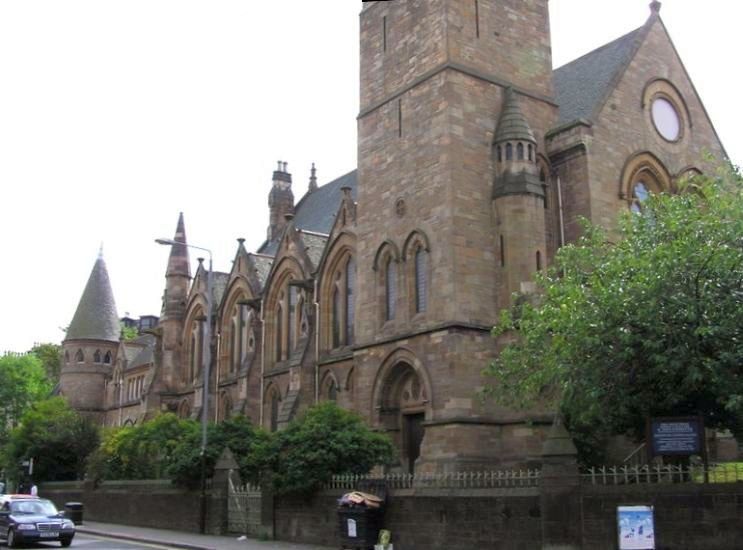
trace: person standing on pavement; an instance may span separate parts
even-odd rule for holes
[[[31,480],[30,485],[29,494],[34,497],[38,496],[38,488],[36,484],[32,481]]]

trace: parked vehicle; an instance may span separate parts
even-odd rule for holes
[[[75,533],[74,523],[59,512],[51,501],[26,495],[5,495],[0,510],[0,538],[5,538],[9,548],[14,548],[21,544],[52,541],[59,541],[62,547],[70,547]]]

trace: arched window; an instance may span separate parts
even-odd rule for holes
[[[112,355],[110,351],[107,351],[105,355],[103,360],[104,364],[111,364],[112,360]]]
[[[537,271],[541,271],[542,267],[541,253],[542,252],[538,251],[536,253],[536,267]]]
[[[513,147],[511,143],[507,143],[506,148],[506,160],[508,161],[513,160]]]
[[[340,309],[341,311],[340,302],[340,289],[338,283],[340,281],[336,281],[333,289],[332,306],[332,345],[334,348],[341,345],[341,338],[340,334],[341,328]]]
[[[642,209],[642,204],[647,201],[650,196],[650,191],[647,184],[644,181],[640,180],[633,186],[632,195],[632,199],[631,210],[636,213],[641,213]]]
[[[198,376],[203,365],[204,351],[204,318],[196,315],[191,325],[188,354],[189,362],[189,370],[187,382],[193,382]]]
[[[276,343],[276,360],[281,362],[284,358],[283,349],[283,323],[284,319],[283,310],[282,304],[280,303],[277,308],[276,315],[276,329],[275,333]]]
[[[296,345],[298,333],[299,333],[299,310],[298,306],[299,292],[296,286],[289,286],[289,307],[287,323],[287,351],[290,356]]]
[[[528,147],[528,160],[530,161],[534,161],[533,154],[534,149],[532,144],[529,144]]]
[[[416,250],[415,257],[415,286],[416,308],[417,313],[425,312],[427,309],[427,291],[428,287],[427,268],[427,253],[421,246]]]
[[[269,427],[271,432],[277,431],[278,427],[278,421],[280,406],[281,401],[279,393],[274,387],[270,394],[269,403],[270,401],[270,422]]]
[[[395,318],[397,297],[397,285],[396,268],[395,263],[392,258],[389,258],[386,265],[385,290],[386,308],[385,315],[385,319],[389,321]]]
[[[76,354],[76,362],[81,363],[83,363],[85,360],[84,354],[82,350],[83,349],[78,349],[77,353]]]
[[[94,363],[99,364],[102,362],[102,358],[100,350],[96,350],[94,353],[94,359],[93,357]]]
[[[519,142],[517,145],[517,160],[524,160],[524,144]]]
[[[502,162],[502,148],[499,144],[497,147],[497,160],[498,162]]]
[[[234,315],[230,323],[230,353],[229,370],[231,374],[237,370],[240,358],[239,339],[239,335],[240,331],[239,326],[239,321]]]
[[[354,258],[349,258],[349,259],[346,265],[346,286],[345,314],[346,326],[346,344],[349,345],[353,343],[354,339],[355,302],[355,294],[356,265]]]
[[[544,169],[540,169],[539,179],[543,187],[544,193],[544,208],[549,209],[548,191],[547,187],[546,176]]]
[[[331,381],[331,382],[328,389],[328,399],[331,401],[336,401],[337,399],[337,389],[336,385],[334,381]]]
[[[69,363],[70,359],[69,352],[67,351],[65,351],[64,356],[65,363]]]
[[[196,331],[194,330],[191,335],[189,353],[189,380],[193,380],[195,378],[197,357],[197,342]]]

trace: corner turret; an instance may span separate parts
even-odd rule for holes
[[[72,408],[99,421],[104,411],[105,381],[112,369],[115,362],[120,340],[120,325],[107,268],[101,252],[97,258],[63,342],[63,363],[60,375],[60,393],[65,396]]]

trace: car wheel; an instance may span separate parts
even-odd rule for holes
[[[65,539],[61,539],[60,542],[61,546],[65,548],[70,546],[72,542],[73,539],[71,538],[67,538]]]
[[[18,542],[17,542],[15,534],[13,530],[9,528],[7,535],[7,546],[10,548],[14,548],[18,546]]]

